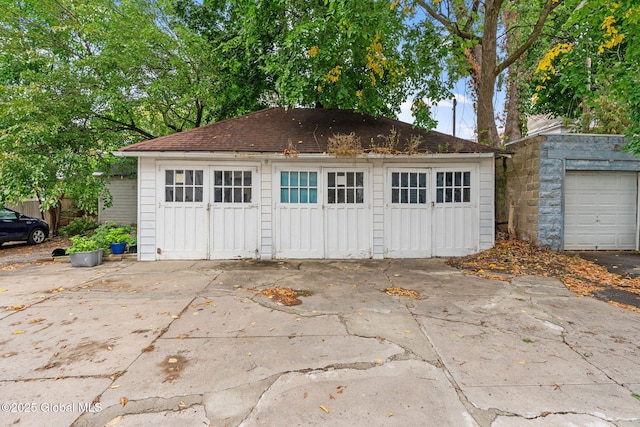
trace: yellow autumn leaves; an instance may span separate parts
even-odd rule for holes
[[[407,71],[403,68],[398,68],[396,63],[386,58],[381,35],[377,32],[372,41],[366,48],[365,65],[369,72],[369,76],[372,86],[376,86],[380,80],[387,74],[393,77],[402,75]],[[323,79],[327,83],[337,83],[341,78],[343,74],[343,65],[337,64],[325,74]],[[316,58],[321,52],[321,46],[315,45],[308,49],[306,53],[309,58]],[[355,95],[359,98],[363,98],[363,90],[358,90]],[[317,91],[320,92],[323,90],[323,86],[318,84]]]
[[[622,16],[622,20],[640,19],[640,6],[636,6],[630,7],[623,15],[620,10],[621,4],[613,1],[609,9],[609,14],[605,16],[600,26],[602,30],[602,41],[598,47],[598,53],[603,54],[606,50],[614,48],[622,43],[626,35],[621,32],[615,15]],[[569,66],[573,64],[565,57],[560,60],[560,64],[555,62],[557,58],[572,51],[574,43],[560,43],[550,49],[538,63],[535,73],[542,75],[541,80],[543,84],[565,66]],[[539,92],[547,87],[543,85],[538,85],[532,99],[534,105],[537,101]]]
[[[606,41],[600,45],[598,49],[598,53],[604,53],[605,49],[609,49],[615,47],[621,43],[625,36],[624,34],[619,33],[618,29],[613,24],[617,21],[613,15],[608,15],[604,20],[601,26],[605,33],[604,34]],[[633,10],[631,8],[627,13],[627,14]]]
[[[573,43],[560,43],[548,51],[545,55],[539,62],[536,69],[536,74],[541,72],[554,74],[556,70],[553,64],[554,59],[563,53],[567,53],[571,51],[574,45]],[[542,80],[543,82],[551,78],[547,74]]]

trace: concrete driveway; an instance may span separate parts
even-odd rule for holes
[[[590,298],[578,298],[555,279],[522,276],[506,282],[483,279],[447,267],[442,259],[421,260],[248,262],[109,262],[94,268],[72,268],[66,263],[36,265],[0,272],[0,391],[1,425],[144,426],[291,426],[295,425],[368,426],[640,426],[640,315]],[[275,286],[306,290],[299,306],[283,306],[261,294],[260,290]],[[419,291],[422,299],[386,294],[387,286]]]

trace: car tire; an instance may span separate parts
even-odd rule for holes
[[[35,228],[29,233],[28,240],[28,244],[32,245],[37,244],[43,243],[46,238],[46,236],[44,230],[40,228]]]

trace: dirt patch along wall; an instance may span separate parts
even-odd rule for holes
[[[513,220],[516,233],[518,238],[538,244],[538,211],[539,189],[540,138],[530,138],[525,140],[518,141],[508,145],[507,150],[513,152],[512,158],[497,158],[496,163],[496,218],[499,230],[507,232],[510,204],[514,206]]]

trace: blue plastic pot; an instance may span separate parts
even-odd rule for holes
[[[126,244],[126,242],[121,242],[119,243],[112,243],[111,242],[110,247],[112,254],[123,254],[125,250]]]

